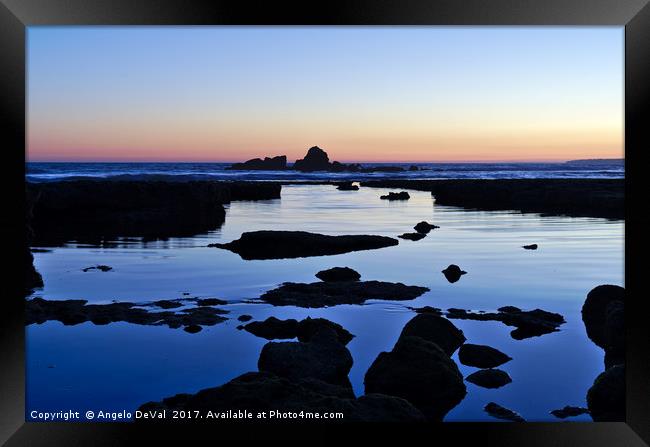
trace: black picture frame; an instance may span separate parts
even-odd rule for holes
[[[214,442],[225,441],[224,430],[235,436],[226,442],[270,442],[266,435],[306,443],[328,439],[341,441],[339,428],[354,429],[368,442],[374,436],[386,441],[391,437],[408,443],[416,433],[432,444],[480,444],[542,446],[640,446],[650,444],[650,326],[642,307],[645,301],[643,256],[648,252],[648,240],[643,231],[650,222],[644,215],[649,176],[644,172],[644,150],[650,150],[648,115],[650,107],[650,7],[647,0],[418,0],[359,0],[293,3],[254,1],[110,0],[0,0],[0,102],[2,118],[2,226],[7,247],[3,272],[0,318],[0,441],[9,446],[72,445],[125,445],[138,437],[152,443],[156,439],[198,440],[201,434]],[[25,124],[25,45],[26,27],[34,25],[292,25],[551,25],[582,26],[605,25],[625,27],[625,156],[626,160],[625,285],[629,297],[627,301],[627,414],[625,423],[448,423],[406,427],[393,425],[335,426],[278,425],[249,428],[234,425],[222,426],[173,425],[117,423],[53,423],[25,422],[24,329],[23,271],[22,264],[24,238]]]

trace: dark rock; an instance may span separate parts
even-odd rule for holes
[[[310,148],[304,158],[296,161],[293,166],[294,171],[295,170],[306,172],[319,171],[326,171],[330,170],[330,165],[329,158],[326,152],[316,146]]]
[[[201,331],[202,329],[202,327],[197,325],[189,325],[184,328],[184,332],[185,331],[189,333],[197,333]]]
[[[414,229],[419,233],[428,234],[430,231],[440,227],[433,224],[431,224],[425,221],[420,222],[414,226]]]
[[[595,379],[594,383],[587,393],[587,406],[594,421],[599,422],[624,422],[626,413],[625,407],[626,401],[626,394],[625,365],[615,365],[603,372]]]
[[[446,318],[455,319],[466,319],[482,321],[499,321],[509,326],[517,327],[510,334],[512,338],[519,340],[542,335],[557,331],[560,325],[565,322],[564,318],[560,314],[549,312],[539,309],[535,309],[531,311],[523,311],[513,306],[506,306],[498,309],[499,313],[489,312],[469,312],[465,310],[451,308],[447,310]]]
[[[349,383],[348,375],[353,363],[352,355],[339,340],[335,331],[324,329],[313,335],[309,342],[269,342],[262,349],[258,362],[258,367],[260,371],[270,372],[282,377],[292,380],[296,380],[308,378],[320,380],[329,383],[344,385]]]
[[[419,233],[415,232],[417,233],[405,233],[401,235],[398,236],[399,238],[413,241],[417,241],[422,239],[427,235],[425,234]]]
[[[401,331],[400,338],[412,336],[419,337],[427,341],[434,343],[440,348],[450,357],[466,340],[462,331],[457,328],[454,324],[445,318],[431,313],[422,313],[417,315],[408,322]]]
[[[381,199],[393,201],[394,200],[406,200],[410,199],[410,195],[406,191],[402,191],[398,193],[394,192],[389,192],[389,194],[380,196]]]
[[[224,305],[228,304],[228,302],[217,298],[207,298],[203,299],[196,299],[196,302],[198,306],[209,306],[220,305]]]
[[[82,271],[87,272],[93,270],[98,270],[103,272],[107,272],[113,269],[112,268],[112,267],[105,265],[95,265],[97,266],[93,266],[82,269]]]
[[[360,186],[395,189],[400,188],[422,191],[429,191],[435,198],[435,204],[483,210],[515,210],[528,213],[559,215],[601,217],[615,219],[624,219],[625,215],[624,211],[625,183],[624,179],[471,179],[427,180],[401,179],[399,180],[378,180],[362,181]]]
[[[531,244],[529,245],[525,245],[521,247],[525,249],[528,250],[537,250],[538,246],[537,244]]]
[[[417,171],[419,170],[418,166],[414,165],[410,165],[408,170],[411,171]]]
[[[604,330],[605,358],[606,369],[617,364],[623,364],[625,361],[625,353],[626,349],[625,338],[625,314],[624,303],[621,301],[613,301],[607,306]]]
[[[565,406],[564,408],[551,411],[550,414],[558,418],[563,419],[570,417],[573,417],[589,413],[589,410],[587,408],[579,407]]]
[[[225,169],[230,170],[285,170],[287,167],[287,158],[285,154],[280,156],[271,157],[265,157],[263,160],[259,158],[252,159],[242,163],[236,163]]]
[[[454,264],[450,264],[446,269],[442,270],[442,272],[449,283],[454,283],[458,281],[463,274],[464,276],[467,272],[460,269],[460,267]]]
[[[425,307],[417,308],[410,307],[408,308],[412,310],[419,314],[422,313],[430,313],[435,315],[442,316],[442,310],[438,308],[436,308],[429,306],[423,306]]]
[[[27,296],[31,294],[35,289],[43,287],[43,281],[41,276],[35,268],[33,262],[33,256],[28,247],[25,247],[24,254],[24,262],[25,270],[24,268],[25,282],[24,295]]]
[[[177,301],[165,300],[160,300],[152,303],[154,305],[163,309],[167,309],[176,308],[183,306],[183,304]]]
[[[337,188],[338,190],[349,191],[355,191],[359,190],[359,186],[350,182],[342,182],[338,184]]]
[[[506,372],[498,369],[482,369],[469,375],[466,379],[469,382],[485,388],[499,388],[512,382],[512,380]]]
[[[416,286],[408,286],[401,283],[393,283],[377,281],[339,281],[337,282],[294,283],[287,282],[275,289],[266,292],[259,298],[276,306],[288,305],[313,308],[331,306],[341,304],[361,304],[369,299],[398,300],[410,300],[416,298],[430,289]]]
[[[249,321],[253,318],[251,315],[245,314],[244,315],[240,315],[237,319],[239,320],[237,321],[245,322]]]
[[[292,381],[270,373],[260,372],[248,372],[219,387],[205,389],[193,395],[181,394],[164,399],[160,402],[151,402],[141,406],[139,410],[166,409],[223,412],[240,410],[254,413],[275,411],[286,412],[342,412],[344,416],[343,421],[347,422],[364,421],[370,422],[387,421],[396,422],[421,421],[425,418],[419,411],[406,401],[395,397],[376,394],[369,394],[356,399],[349,395],[346,388],[338,387],[313,380],[304,380]],[[330,423],[333,421],[324,419],[319,421]],[[172,412],[167,412],[170,419]]]
[[[499,419],[508,420],[514,422],[525,422],[525,419],[523,418],[517,413],[511,410],[501,406],[493,402],[489,402],[484,408],[485,411],[492,416]]]
[[[624,305],[625,288],[614,285],[600,285],[591,290],[588,294],[582,309],[582,317],[588,337],[597,345],[602,348],[607,348],[606,335],[606,331],[607,309],[610,304],[617,301]]]
[[[53,251],[50,249],[36,248],[32,248],[29,250],[33,253],[49,253]]]
[[[336,335],[339,343],[346,345],[353,339],[354,335],[353,335],[340,325],[329,320],[321,318],[313,318],[307,317],[298,323],[297,330],[297,337],[300,342],[310,342],[315,335],[319,332],[325,330],[333,331]]]
[[[482,368],[495,368],[513,359],[500,351],[489,346],[472,344],[466,344],[461,345],[458,356],[461,363],[467,366]]]
[[[244,329],[256,336],[270,340],[275,339],[292,339],[297,337],[298,323],[296,319],[280,320],[274,317],[270,317],[262,322],[258,321],[251,322],[244,326]]]
[[[236,253],[246,260],[294,258],[340,254],[355,251],[376,249],[399,244],[398,240],[389,237],[370,235],[351,235],[333,236],[301,231],[267,231],[244,232],[239,239],[226,244],[212,244],[208,246],[226,249]]]
[[[462,376],[453,360],[435,344],[418,337],[400,337],[392,351],[380,353],[366,373],[364,380],[366,394],[377,393],[400,397],[408,401],[421,411],[430,420],[439,421],[465,397],[466,391]]]
[[[323,281],[329,282],[344,281],[357,281],[362,277],[359,273],[352,269],[348,267],[335,267],[325,270],[319,271],[315,276]]]

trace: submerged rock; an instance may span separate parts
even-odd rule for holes
[[[398,240],[386,236],[366,235],[351,235],[333,236],[301,231],[277,231],[267,230],[263,231],[246,232],[241,235],[240,239],[227,243],[210,244],[209,247],[214,247],[226,249],[238,254],[245,260],[278,259],[341,254],[355,251],[368,250],[398,245]]]
[[[259,298],[276,306],[289,305],[301,307],[323,307],[341,304],[361,304],[369,299],[398,300],[410,300],[416,298],[430,289],[416,286],[408,286],[401,283],[393,283],[378,281],[339,281],[337,282],[294,283],[287,282],[275,289],[266,292]]]
[[[415,336],[436,344],[440,348],[450,357],[463,343],[466,339],[462,331],[457,328],[454,324],[447,319],[431,313],[422,313],[417,315],[408,322],[406,324],[402,330],[400,335],[400,339],[404,337]]]
[[[545,311],[540,309],[536,309],[529,311],[525,311],[513,306],[506,306],[498,309],[499,313],[489,312],[469,312],[463,309],[459,309],[451,308],[447,310],[446,318],[455,319],[466,319],[482,321],[499,321],[509,326],[517,327],[510,334],[512,338],[519,340],[542,335],[557,331],[560,325],[565,322],[564,318],[559,314]]]
[[[428,234],[430,231],[440,227],[433,224],[431,224],[425,221],[420,222],[414,226],[414,229],[419,233]]]
[[[482,369],[475,372],[466,377],[466,381],[485,388],[499,388],[507,384],[512,382],[512,380],[506,372],[498,369]]]
[[[589,414],[589,409],[581,407],[565,406],[564,408],[551,411],[550,414],[560,419],[565,419],[565,418],[578,416],[584,414]]]
[[[525,245],[521,247],[525,249],[528,250],[537,250],[538,246],[537,244],[531,244],[529,245]]]
[[[347,267],[335,267],[325,270],[319,271],[315,276],[323,281],[329,282],[344,281],[357,281],[362,277],[359,273],[352,269]]]
[[[622,306],[625,300],[625,288],[614,285],[599,285],[589,292],[582,308],[582,317],[586,330],[588,336],[595,344],[604,349],[608,348],[608,337],[611,344],[612,343],[624,342],[623,338],[624,334],[618,334],[622,337],[620,338],[614,333],[623,328],[618,328],[618,323],[616,323],[614,314],[610,320],[609,333],[606,327],[608,311],[610,304],[618,302]],[[619,317],[622,307],[612,307],[612,312],[619,312]]]
[[[493,402],[489,402],[484,408],[487,413],[496,418],[516,422],[525,422],[525,419],[515,412]]]
[[[366,373],[364,380],[366,393],[379,393],[404,398],[424,413],[428,420],[439,421],[465,397],[466,391],[462,376],[453,360],[441,349],[434,343],[425,340],[419,337],[401,336],[392,351],[380,353]]]
[[[626,413],[625,405],[626,403],[626,390],[625,369],[625,365],[615,365],[603,372],[595,379],[594,383],[587,393],[587,406],[594,421],[599,422],[624,422]]]
[[[394,200],[406,200],[410,199],[410,197],[409,193],[405,191],[402,191],[397,193],[395,192],[389,192],[389,194],[380,196],[381,199],[393,201]]]
[[[87,267],[82,269],[82,271],[87,272],[93,270],[98,270],[103,272],[107,272],[113,269],[112,268],[112,267],[105,265],[97,265],[95,266]]]
[[[489,346],[472,344],[467,343],[460,346],[458,356],[461,363],[467,366],[482,368],[494,368],[512,360],[512,358],[500,351]]]
[[[467,272],[460,269],[460,267],[454,264],[450,264],[446,269],[442,270],[442,272],[449,283],[454,283],[458,281],[463,274],[464,276]]]
[[[227,168],[227,170],[285,170],[287,167],[287,158],[285,154],[280,156],[271,157],[265,157],[263,160],[259,158],[254,158],[242,163],[236,163]]]
[[[422,239],[427,235],[425,234],[415,232],[417,233],[402,233],[404,234],[398,236],[399,238],[413,241],[417,241]]]

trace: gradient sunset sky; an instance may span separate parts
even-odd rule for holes
[[[318,145],[337,161],[556,161],[583,158],[623,158],[624,28],[618,27],[29,27],[27,37],[28,161],[240,161],[255,157],[286,154],[290,162],[302,157],[310,146]]]

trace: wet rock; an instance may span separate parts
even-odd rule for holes
[[[389,192],[389,194],[380,196],[381,199],[393,201],[394,200],[406,200],[410,199],[410,195],[406,191],[402,191],[400,192]]]
[[[159,307],[163,309],[168,309],[181,307],[184,305],[183,304],[177,301],[167,300],[160,300],[152,303],[152,305]]]
[[[512,358],[500,351],[489,346],[472,344],[467,343],[460,346],[458,356],[461,363],[467,366],[482,368],[494,368],[512,360]]]
[[[326,152],[317,146],[315,146],[310,148],[303,159],[296,160],[293,166],[293,169],[305,172],[322,171],[326,171],[330,170],[330,165],[329,158]]]
[[[216,298],[207,298],[203,299],[196,299],[196,302],[198,306],[206,306],[225,305],[229,303],[227,301]]]
[[[417,308],[410,307],[408,308],[412,310],[419,314],[422,313],[430,313],[435,315],[442,316],[442,310],[438,308],[436,308],[429,306],[423,306],[425,307]]]
[[[249,321],[253,318],[251,315],[245,314],[244,315],[240,315],[237,319],[239,320],[237,321],[245,322]]]
[[[87,267],[82,269],[82,271],[87,272],[93,270],[98,270],[103,272],[107,272],[113,269],[112,268],[112,267],[105,265],[97,265],[95,266]]]
[[[352,355],[339,340],[335,330],[321,330],[312,336],[309,342],[269,342],[262,349],[258,362],[259,370],[273,373],[279,376],[294,380],[309,378],[323,381],[329,383],[345,385],[349,383],[348,375],[353,363]]]
[[[512,380],[506,372],[498,369],[482,369],[467,376],[466,380],[469,382],[482,387],[492,389],[501,387],[512,382]]]
[[[226,249],[238,254],[245,260],[276,259],[342,254],[355,251],[376,249],[391,246],[398,245],[398,240],[389,237],[372,235],[351,235],[333,236],[301,231],[265,231],[244,232],[239,239],[225,244],[212,244],[208,246]]]
[[[412,336],[421,338],[427,341],[434,343],[440,348],[450,357],[466,340],[462,331],[446,318],[430,313],[422,313],[417,315],[408,322],[401,331],[400,338]]]
[[[560,419],[565,419],[569,417],[575,417],[584,414],[589,414],[589,409],[581,407],[565,406],[564,408],[551,411],[550,414]]]
[[[404,234],[398,236],[399,238],[413,241],[417,241],[422,239],[427,235],[425,234],[419,233],[415,232],[417,233],[402,233]]]
[[[359,186],[350,182],[342,182],[338,184],[337,188],[338,190],[347,191],[355,191],[359,190]]]
[[[446,269],[442,270],[442,272],[449,283],[454,283],[458,281],[463,274],[464,276],[467,272],[460,269],[460,267],[454,264],[450,264]]]
[[[517,327],[510,334],[512,338],[519,340],[542,335],[558,331],[559,326],[565,322],[564,318],[559,314],[537,309],[529,311],[525,311],[513,306],[506,306],[498,309],[498,313],[490,312],[472,312],[462,309],[451,308],[447,310],[446,317],[452,319],[467,319],[481,321],[499,321],[509,326]]]
[[[274,317],[270,317],[261,322],[257,321],[251,322],[244,326],[244,329],[256,336],[270,340],[277,339],[292,339],[297,337],[298,323],[296,319],[281,320]]]
[[[528,250],[537,250],[538,246],[537,244],[531,244],[529,245],[525,245],[521,247],[525,249]]]
[[[333,331],[335,333],[339,343],[346,345],[352,340],[354,336],[339,324],[323,318],[313,318],[307,317],[298,323],[297,330],[297,337],[299,341],[308,342],[319,332],[325,330]]]
[[[440,227],[433,224],[431,224],[425,221],[420,222],[414,226],[414,229],[419,233],[428,234],[430,231]]]
[[[589,292],[582,308],[582,317],[588,337],[597,345],[603,349],[607,348],[606,324],[608,307],[611,303],[618,302],[623,306],[625,299],[625,288],[614,285],[599,285]],[[612,318],[610,329],[614,329],[614,318]],[[614,334],[610,333],[609,337],[615,340]],[[622,308],[618,307],[613,310]]]
[[[357,281],[362,277],[359,273],[352,269],[347,267],[335,267],[325,270],[319,271],[315,276],[323,281],[329,282],[344,281]]]
[[[275,306],[291,305],[301,307],[309,307],[313,308],[331,306],[341,304],[361,304],[369,299],[398,300],[410,300],[416,298],[430,289],[416,286],[408,286],[401,283],[393,283],[378,281],[339,281],[337,282],[294,283],[286,283],[275,289],[266,292],[259,298]]]
[[[200,332],[202,329],[202,327],[197,325],[189,325],[185,327],[184,326],[184,331],[185,331],[192,334]]]
[[[489,402],[484,408],[484,412],[485,411],[492,416],[499,419],[507,420],[515,422],[525,422],[525,419],[515,412],[493,402]]]
[[[366,394],[377,393],[400,397],[408,401],[421,411],[430,420],[439,421],[464,398],[466,391],[462,376],[456,365],[443,350],[433,343],[418,337],[405,336],[400,338],[391,352],[381,352],[366,373],[364,380]]]
[[[248,372],[219,387],[205,389],[193,395],[181,394],[164,399],[160,402],[150,402],[141,406],[140,410],[166,409],[223,412],[240,410],[255,413],[274,410],[284,412],[343,412],[343,422],[365,421],[370,422],[386,421],[397,422],[420,421],[424,420],[423,414],[405,400],[395,397],[376,394],[369,394],[356,399],[344,388],[312,380],[291,381],[273,374],[264,372]],[[321,422],[330,423],[334,421],[322,419]]]
[[[621,422],[625,421],[626,385],[624,365],[615,365],[603,372],[595,379],[594,383],[587,393],[587,406],[594,421],[599,422]]]
[[[287,158],[285,154],[280,156],[271,157],[265,157],[263,160],[259,158],[252,159],[242,163],[236,163],[225,169],[230,170],[285,170],[287,167]]]

